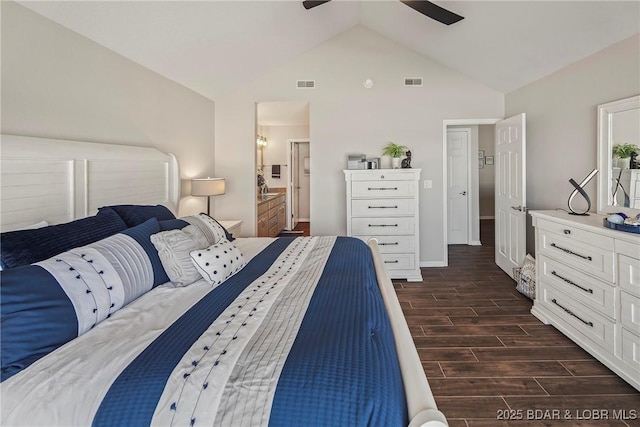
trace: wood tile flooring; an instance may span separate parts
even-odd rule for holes
[[[545,326],[530,313],[532,302],[516,291],[514,281],[494,264],[493,221],[482,220],[481,225],[481,246],[454,245],[449,247],[449,268],[423,268],[423,282],[393,281],[438,406],[448,419],[451,427],[509,426],[640,426],[640,393],[551,326]]]

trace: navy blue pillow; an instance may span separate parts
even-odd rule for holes
[[[140,224],[151,218],[155,218],[159,221],[175,219],[175,215],[165,206],[161,205],[115,205],[106,207],[98,209],[100,210],[109,208],[114,210],[122,219],[126,223],[127,227],[132,227]]]
[[[97,215],[58,225],[54,225],[36,229],[24,230],[1,233],[0,258],[3,269],[7,269],[30,264],[44,260],[75,247],[83,246],[113,235],[128,228],[126,224],[113,209],[101,209]]]
[[[189,223],[181,219],[169,219],[171,220],[167,220],[159,221],[159,223],[161,231],[165,231],[177,229],[181,229],[189,225]]]
[[[17,373],[39,359],[77,336],[78,332],[78,324],[74,307],[64,291],[52,275],[42,267],[35,265],[26,265],[0,272],[0,279],[2,284],[0,288],[1,308],[0,334],[1,346],[0,356],[2,365],[1,374],[2,381]]]

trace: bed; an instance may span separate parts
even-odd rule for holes
[[[375,240],[368,242],[341,236],[269,238],[233,238],[215,220],[203,214],[174,219],[179,196],[179,173],[175,157],[149,148],[2,135],[2,204],[3,258],[12,264],[2,270],[2,344],[1,425],[375,425],[446,426],[446,418],[438,411],[392,285],[385,272]],[[69,233],[92,240],[73,247],[65,239]],[[33,231],[16,231],[44,221],[50,226]],[[88,235],[75,233],[79,221]],[[60,226],[55,238],[43,238]],[[20,256],[12,260],[12,244]],[[29,259],[33,247],[37,258]]]

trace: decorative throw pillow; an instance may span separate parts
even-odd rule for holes
[[[0,316],[0,339],[2,343],[2,380],[8,378],[75,337],[83,334],[127,304],[157,285],[168,280],[160,262],[157,252],[150,241],[150,235],[159,231],[158,221],[154,217],[144,223],[89,245],[72,249],[35,264],[13,268],[0,272]]]
[[[217,286],[240,270],[246,264],[243,256],[239,249],[225,238],[206,249],[193,251],[190,254],[193,263],[204,279],[213,286]]]
[[[1,246],[0,244],[1,262],[3,270],[33,263],[46,259],[75,247],[86,245],[115,234],[126,229],[127,225],[113,209],[102,209],[97,215],[62,224],[33,229],[7,232],[0,234]]]
[[[161,205],[113,205],[111,206],[99,208],[99,211],[106,208],[113,209],[122,219],[129,228],[140,224],[151,218],[155,218],[159,221],[175,219],[175,215],[165,206]]]
[[[151,241],[157,250],[163,266],[171,282],[177,286],[186,286],[193,283],[201,278],[200,274],[191,261],[189,255],[191,251],[206,248],[209,244],[204,235],[202,235],[199,229],[193,225],[188,225],[182,229],[178,229],[161,232],[151,236]]]
[[[225,229],[212,218],[204,213],[200,214],[181,218],[183,220],[196,227],[204,235],[207,240],[209,245],[215,244],[223,238],[226,238]]]

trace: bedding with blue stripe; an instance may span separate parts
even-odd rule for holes
[[[265,239],[238,239],[234,241],[248,262],[240,271],[215,288],[202,280],[185,287],[157,286],[88,331],[2,383],[2,425],[57,425],[138,426],[155,425],[194,426],[206,425],[227,426],[369,425],[392,426],[407,425],[406,403],[392,331],[379,290],[370,250],[362,241],[344,236]]]

